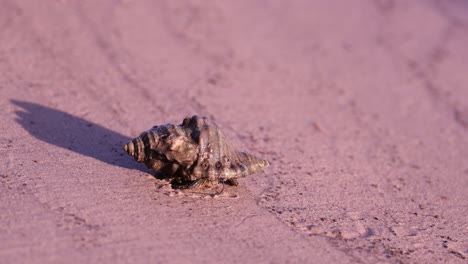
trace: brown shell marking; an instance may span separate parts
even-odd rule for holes
[[[214,122],[210,122],[204,117],[195,116],[184,118],[183,123],[177,126],[170,124],[155,126],[148,131],[142,133],[136,138],[124,145],[123,149],[137,161],[145,163],[149,169],[163,172],[167,177],[172,178],[183,184],[190,184],[202,179],[212,182],[227,181],[236,185],[236,179],[258,172],[269,165],[268,161],[243,152],[239,152],[226,142],[223,134]]]

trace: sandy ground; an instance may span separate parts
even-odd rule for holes
[[[317,1],[67,1],[0,0],[0,263],[11,263],[397,263],[467,263],[468,251],[468,6],[467,1],[395,1],[389,0]],[[238,148],[268,159],[273,164],[264,172],[242,179],[238,188],[231,188],[221,195],[215,196],[176,191],[122,151],[122,143],[157,124],[180,123],[183,117],[193,114],[204,115],[214,119]]]

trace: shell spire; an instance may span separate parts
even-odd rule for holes
[[[178,182],[191,184],[200,180],[213,182],[218,181],[223,181],[235,183],[237,179],[260,171],[269,165],[268,161],[243,152],[238,151],[226,141],[224,135],[215,123],[208,120],[204,117],[195,116],[184,118],[183,123],[177,126],[170,124],[155,126],[123,146],[123,150],[140,162],[145,163],[149,169],[161,171]]]

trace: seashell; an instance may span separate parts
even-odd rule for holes
[[[162,172],[167,177],[172,179],[174,184],[184,187],[193,187],[198,185],[201,181],[210,183],[223,182],[233,185],[237,185],[237,179],[257,172],[270,165],[268,161],[243,152],[238,151],[226,141],[224,136],[215,123],[208,120],[204,117],[194,116],[185,118],[180,125],[167,124],[153,127],[136,138],[124,145],[123,149],[137,161],[145,163],[149,169]]]

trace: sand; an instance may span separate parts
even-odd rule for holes
[[[358,1],[130,1],[29,1],[1,0],[0,13],[0,263],[466,263],[468,256],[468,34],[468,5],[463,1]],[[121,145],[154,125],[179,122],[194,114],[203,115],[216,121],[229,139],[240,149],[270,160],[271,166],[264,171],[240,180],[240,187],[231,187],[218,196],[176,190],[123,152]]]

